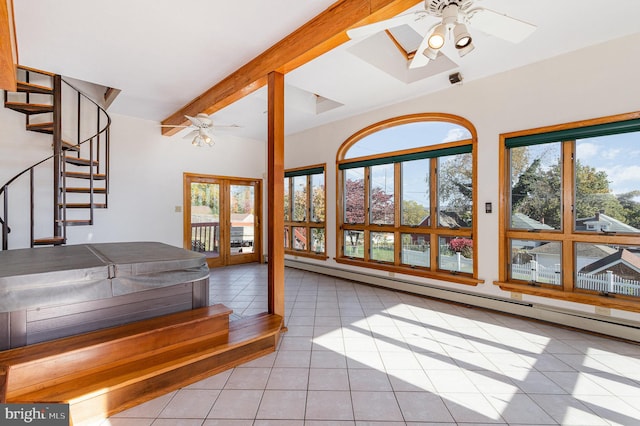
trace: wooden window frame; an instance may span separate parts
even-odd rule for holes
[[[285,169],[285,178],[289,178],[289,186],[288,191],[289,203],[288,220],[284,220],[285,234],[289,240],[287,245],[284,250],[287,255],[299,256],[323,260],[327,260],[326,247],[327,236],[326,221],[326,164],[315,165],[289,169]],[[312,229],[317,228],[323,229],[325,237],[324,252],[315,252],[311,250],[311,245],[309,242],[305,250],[294,249],[292,244],[293,230],[296,227],[305,228],[307,237],[310,241]],[[321,222],[315,222],[311,220],[312,204],[313,200],[311,176],[321,173],[322,173],[324,180],[325,220]],[[307,194],[307,207],[304,221],[293,221],[294,199],[293,177],[297,176],[306,176]]]
[[[500,135],[499,167],[499,251],[498,255],[499,269],[499,278],[493,283],[505,291],[563,300],[612,309],[640,312],[640,298],[618,294],[602,295],[595,291],[574,288],[574,248],[576,243],[616,244],[625,245],[640,245],[640,237],[628,234],[618,235],[599,234],[574,230],[574,221],[572,207],[574,194],[575,140],[579,139],[598,126],[606,128],[610,127],[619,130],[608,134],[628,132],[633,128],[638,128],[640,112],[622,114],[503,134]],[[517,138],[527,138],[534,143],[547,135],[556,135],[561,144],[562,178],[561,200],[562,230],[538,230],[534,233],[523,229],[511,229],[510,224],[510,162],[508,141]],[[541,283],[529,283],[509,279],[510,240],[526,240],[543,240],[561,243],[562,281],[560,286],[545,285]]]
[[[474,238],[477,234],[477,133],[472,123],[461,117],[449,114],[437,113],[422,113],[397,117],[379,122],[359,131],[346,140],[338,150],[336,162],[336,259],[337,263],[421,277],[474,286],[485,281],[478,278],[477,248],[473,250],[473,273],[467,273],[438,269],[438,245],[439,237],[446,236]],[[401,224],[402,190],[401,167],[402,161],[421,158],[430,158],[430,201],[432,216],[437,217],[438,194],[437,189],[438,182],[436,166],[438,158],[458,152],[470,153],[472,157],[472,183],[472,224],[470,228],[452,229],[439,226],[437,222],[432,220],[430,226],[418,228]],[[465,128],[471,133],[471,138],[463,140],[416,148],[363,157],[345,159],[350,148],[363,138],[384,129],[410,123],[431,121],[451,123]],[[395,244],[393,262],[371,260],[369,249],[370,232],[394,232],[394,241],[400,242],[402,234],[423,234],[432,247],[429,267],[420,267],[403,264],[401,254],[402,244]],[[394,195],[395,223],[391,225],[369,224],[370,165],[394,163]],[[344,169],[357,167],[364,163],[365,173],[364,179],[365,197],[365,224],[349,224],[344,222]],[[364,231],[364,255],[363,259],[344,256],[344,233],[349,230]],[[476,240],[473,247],[477,247]]]

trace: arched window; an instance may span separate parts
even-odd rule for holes
[[[414,114],[377,123],[358,132],[342,144],[337,157],[338,179],[337,220],[339,227],[337,239],[337,262],[475,285],[478,281],[474,240],[476,221],[476,132],[472,124],[463,118],[446,114]]]

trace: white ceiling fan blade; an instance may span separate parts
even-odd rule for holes
[[[536,30],[536,26],[526,22],[494,11],[489,9],[479,8],[468,11],[467,18],[470,25],[474,28],[484,32],[487,34],[492,35],[513,43],[519,43]]]
[[[188,133],[184,136],[183,135],[183,139],[193,139],[195,136],[199,134],[199,130],[192,130],[192,131]]]
[[[194,117],[186,115],[185,116],[192,124],[194,126],[202,128],[211,127],[213,123],[209,116],[203,113],[199,113]]]
[[[428,14],[424,11],[419,11],[399,16],[393,18],[358,27],[347,30],[347,34],[350,39],[354,39],[363,38],[384,30],[392,28],[405,24],[409,24],[424,19]]]
[[[417,49],[413,58],[409,64],[409,69],[413,69],[425,66],[429,63],[430,59],[422,53],[429,47],[428,42],[429,38],[431,34],[435,28],[435,24],[427,31],[421,43]]]

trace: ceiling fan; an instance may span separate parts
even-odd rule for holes
[[[472,8],[475,0],[425,0],[424,9],[371,24],[347,30],[347,35],[352,39],[363,38],[384,30],[388,30],[404,25],[408,25],[424,37],[413,58],[409,64],[409,68],[417,68],[427,65],[431,60],[435,60],[445,45],[448,36],[452,37],[458,56],[463,57],[474,49],[472,36],[467,29],[467,25],[490,35],[515,43],[522,41],[536,29],[535,25],[523,21],[489,9],[478,7]],[[425,31],[426,27],[431,21],[432,25]],[[432,18],[438,18],[434,24]]]
[[[162,127],[193,128],[194,130],[186,134],[182,139],[192,139],[192,145],[200,147],[205,146],[213,146],[214,142],[212,132],[214,128],[213,121],[206,113],[199,113],[194,117],[186,115],[184,116],[190,121],[190,125],[162,125]],[[216,125],[215,128],[226,127],[237,128],[239,125],[232,125],[224,126]]]

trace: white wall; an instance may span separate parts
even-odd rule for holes
[[[242,139],[229,135],[219,135],[213,148],[197,148],[180,136],[166,137],[161,135],[159,123],[112,114],[111,141],[109,209],[95,209],[94,226],[67,227],[68,244],[94,242],[138,241],[157,241],[182,247],[183,212],[176,212],[176,206],[183,207],[183,172],[262,179],[265,169],[265,152],[264,143],[247,139]],[[0,107],[0,185],[22,169],[51,154],[51,136],[24,132],[24,115]],[[10,204],[14,212],[10,215],[11,223],[10,248],[28,247],[28,194],[12,190]],[[39,216],[36,237],[52,236],[51,211]],[[50,175],[51,171],[47,168],[42,175]],[[45,185],[44,192],[50,192]]]
[[[452,87],[434,94],[415,99],[287,137],[285,167],[290,168],[327,162],[327,247],[329,259],[325,262],[297,258],[302,261],[383,276],[389,275],[385,272],[339,265],[332,259],[336,254],[334,230],[336,225],[335,196],[335,169],[336,153],[341,144],[352,134],[369,125],[393,117],[422,112],[442,112],[462,116],[473,123],[478,133],[478,235],[473,238],[478,244],[478,274],[485,282],[473,288],[434,280],[423,280],[407,276],[407,280],[491,295],[510,297],[509,293],[503,292],[492,282],[498,279],[498,162],[499,134],[504,133],[640,110],[640,89],[635,77],[640,74],[640,56],[629,53],[628,46],[638,46],[640,35],[630,37],[558,57],[498,75]],[[594,313],[594,307],[562,302],[550,299],[530,297],[525,295],[523,299]],[[640,315],[626,312],[613,312],[612,315],[640,321]],[[493,202],[493,213],[486,214],[483,207],[485,202]]]

